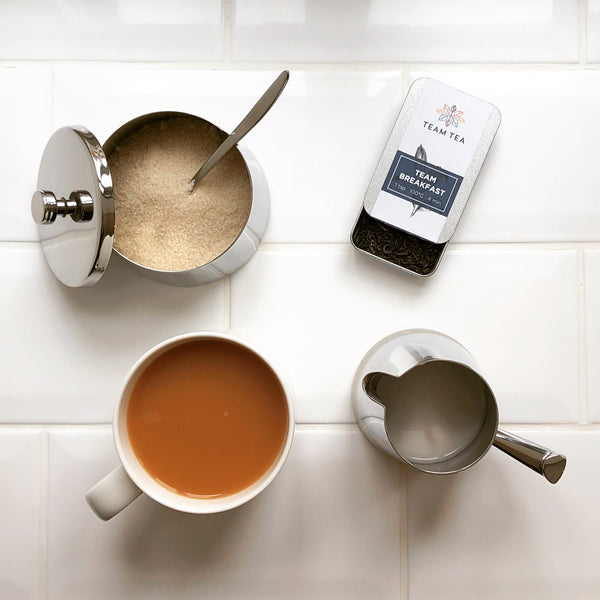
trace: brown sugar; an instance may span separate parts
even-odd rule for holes
[[[206,264],[218,257],[235,241],[247,222],[251,204],[251,186],[247,167],[237,148],[230,150],[197,186],[191,194],[187,189],[191,178],[223,141],[224,133],[205,121],[191,117],[173,117],[147,124],[126,137],[115,149],[108,158],[113,184],[115,207],[115,248],[127,258],[141,265],[158,270],[173,271],[185,270]]]

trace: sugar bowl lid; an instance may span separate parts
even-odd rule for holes
[[[50,138],[43,153],[38,174],[37,191],[33,194],[31,204],[32,217],[37,224],[43,251],[49,265],[57,278],[64,284],[70,287],[91,286],[101,278],[109,261],[113,245],[115,215],[112,182],[105,153],[96,137],[88,129],[78,126],[60,128]]]

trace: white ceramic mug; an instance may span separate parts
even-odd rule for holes
[[[115,408],[113,422],[113,432],[116,448],[121,464],[89,490],[85,498],[97,516],[104,520],[108,520],[117,514],[143,493],[165,506],[184,512],[202,514],[221,512],[237,507],[252,499],[268,486],[282,468],[291,447],[295,423],[291,387],[274,367],[271,360],[267,360],[262,353],[244,341],[225,333],[199,332],[180,335],[164,341],[146,352],[133,366],[127,376],[118,402]],[[284,443],[277,458],[266,472],[256,481],[248,487],[234,494],[215,498],[196,498],[183,495],[170,490],[159,483],[145,470],[132,449],[127,430],[127,407],[133,387],[139,376],[153,359],[165,351],[184,342],[198,339],[213,339],[229,341],[244,347],[262,358],[271,368],[277,377],[283,389],[288,408],[288,427]]]

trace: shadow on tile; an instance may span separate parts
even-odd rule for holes
[[[429,278],[416,276],[411,274],[392,264],[386,262],[373,256],[368,255],[363,252],[353,248],[351,260],[358,270],[368,270],[371,277],[378,278],[389,278],[393,276],[398,278],[398,286],[403,288],[403,292],[417,295],[427,290]],[[441,261],[445,260],[442,257]]]
[[[58,301],[64,304],[64,314],[68,314],[71,325],[78,323],[78,327],[71,327],[71,334],[79,338],[81,347],[94,347],[114,351],[114,341],[125,335],[149,340],[151,345],[173,334],[204,329],[221,329],[224,322],[224,307],[223,282],[217,282],[206,286],[183,288],[164,285],[154,282],[139,273],[120,256],[113,254],[106,273],[98,283],[90,288],[73,289],[65,286],[54,280],[53,285],[59,296]]]
[[[328,531],[326,522],[321,522],[324,515],[315,513],[313,501],[306,502],[307,484],[312,487],[311,493],[326,498],[331,486],[325,481],[322,489],[314,489],[314,482],[309,475],[304,482],[301,471],[293,477],[280,478],[256,498],[244,505],[223,513],[200,515],[181,513],[163,506],[143,496],[105,526],[117,530],[118,539],[113,540],[112,547],[133,572],[142,574],[158,569],[167,561],[170,570],[183,573],[193,572],[195,577],[212,574],[211,578],[219,578],[222,571],[242,572],[253,571],[269,572],[278,565],[282,568],[300,561],[307,567],[316,563],[320,552],[317,545],[317,533],[321,543],[328,547],[336,531]],[[348,514],[348,519],[355,520],[355,515]],[[116,521],[128,522],[122,527]],[[360,539],[355,532],[351,539]],[[280,497],[285,493],[285,503]],[[293,537],[292,544],[287,534]]]
[[[399,595],[400,483],[396,462],[380,454],[355,430],[300,431],[287,463],[272,485],[252,501],[232,511],[211,515],[183,514],[164,507],[143,496],[106,524],[97,518],[83,499],[87,490],[116,463],[108,428],[95,432],[62,431],[53,435],[50,455],[49,600],[77,600],[93,587],[95,598],[213,598],[257,600],[267,598],[294,600],[317,598],[360,600],[372,597],[391,600]],[[73,522],[78,534],[73,535]]]
[[[492,521],[499,505],[509,514],[513,511],[518,511],[519,505],[518,497],[512,492],[504,469],[500,469],[496,460],[491,461],[484,457],[479,463],[460,473],[439,476],[419,473],[411,469],[409,479],[409,521],[411,529],[411,539],[421,539],[422,545],[427,545],[426,539],[435,545],[436,533],[444,529],[449,518],[468,500],[468,505],[472,505],[474,494],[481,513],[487,513]],[[486,485],[477,485],[477,480],[485,472],[486,477],[481,479]],[[520,470],[526,468],[515,462],[514,469]],[[537,477],[533,472],[530,477]],[[509,461],[510,457],[502,457]]]
[[[134,521],[136,525],[127,527],[128,534],[113,546],[132,571],[144,574],[150,570],[159,569],[167,557],[172,569],[186,573],[192,567],[196,576],[214,570],[231,552],[231,547],[237,544],[246,524],[252,521],[249,515],[251,508],[247,506],[223,513],[208,515],[196,515],[180,513],[162,506],[150,500],[146,500],[144,508],[134,505],[124,513],[114,518]]]
[[[14,585],[10,582],[6,581],[0,581],[0,598],[9,598],[13,600],[25,600],[30,597],[27,593],[22,587]]]
[[[55,285],[63,299],[75,309],[96,315],[111,316],[131,311],[135,307],[142,307],[147,311],[167,306],[172,310],[178,309],[185,310],[222,283],[218,282],[209,285],[186,288],[181,288],[157,283],[144,276],[117,254],[113,253],[106,271],[101,280],[90,288],[69,288],[54,280]]]
[[[4,249],[4,275],[8,284],[3,306],[9,307],[10,319],[5,320],[3,334],[6,339],[18,339],[19,343],[3,358],[3,397],[15,401],[2,405],[0,412],[3,419],[21,422],[108,422],[123,378],[137,358],[154,345],[175,335],[201,330],[222,330],[225,326],[225,286],[221,281],[204,287],[180,288],[158,284],[137,273],[116,255],[112,257],[105,277],[94,287],[77,289],[68,288],[58,281],[48,266],[39,248],[16,249]],[[36,376],[32,378],[25,365],[36,364]],[[57,377],[58,370],[66,376]]]

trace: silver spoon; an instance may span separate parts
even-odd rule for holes
[[[257,102],[242,121],[238,125],[230,135],[226,138],[212,155],[191,179],[188,185],[188,190],[191,194],[195,187],[209,172],[222,157],[246,135],[262,118],[270,109],[278,98],[285,87],[289,79],[289,71],[284,70],[276,79]]]

